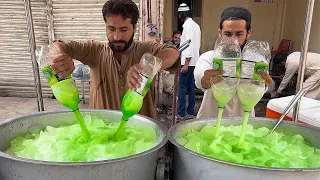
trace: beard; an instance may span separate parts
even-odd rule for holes
[[[108,38],[109,42],[109,44],[108,42],[110,48],[114,51],[117,52],[123,52],[127,50],[129,48],[133,42],[134,34],[133,34],[130,39],[129,41],[119,40],[118,41],[116,40],[110,41]],[[117,46],[116,43],[122,43],[124,44],[123,48],[122,46]]]
[[[248,39],[248,34],[246,34],[245,42],[240,46],[241,48],[242,51],[244,47],[247,43]]]

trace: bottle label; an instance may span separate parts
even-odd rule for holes
[[[224,72],[223,76],[230,77],[236,77],[240,76],[240,73],[241,59],[233,58],[214,58],[213,63],[213,70],[224,70]]]
[[[255,62],[254,61],[242,60],[241,63],[241,78],[248,79],[253,79],[253,73],[255,65]]]
[[[259,62],[234,58],[214,58],[213,61],[213,70],[224,70],[224,72],[223,76],[227,77],[236,78],[249,79],[258,80],[262,81],[265,80],[258,72],[258,70],[262,70],[268,73],[269,65],[267,62]]]
[[[258,72],[258,70],[261,70],[267,73],[268,73],[269,69],[269,64],[265,62],[256,62],[255,65],[254,70],[254,74],[253,76],[254,80],[265,80]]]
[[[71,75],[68,76],[64,78],[60,78],[52,72],[52,70],[50,66],[44,66],[42,69],[45,79],[48,81],[49,86],[51,86],[56,83],[66,79],[70,79],[72,78]]]
[[[46,79],[49,85],[50,86],[51,86],[58,82],[58,80],[54,74],[53,73],[50,67],[51,66],[44,66],[42,69],[44,76]]]
[[[140,87],[136,89],[136,92],[143,96],[145,96],[147,93],[150,87],[152,82],[152,78],[148,78],[148,77],[142,74],[140,74],[141,79],[142,77],[142,82],[140,83],[141,85]]]
[[[248,79],[258,80],[262,81],[266,80],[258,73],[258,70],[262,70],[268,73],[269,65],[268,63],[264,62],[258,62],[246,60],[242,60],[241,65],[241,78]]]

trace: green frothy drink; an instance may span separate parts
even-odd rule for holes
[[[143,82],[141,83],[141,87],[134,91],[131,89],[128,90],[124,96],[122,102],[121,106],[122,114],[122,119],[121,121],[117,132],[119,132],[125,127],[127,120],[139,112],[142,107],[143,103],[143,99],[144,97],[147,93],[152,83],[152,78],[148,78],[145,76],[141,75],[142,79],[143,77]]]
[[[131,117],[139,112],[142,106],[143,102],[143,96],[137,93],[137,92],[130,89],[126,92],[126,93],[123,99],[121,106],[122,107],[123,119],[127,120]]]
[[[52,91],[58,101],[66,107],[72,110],[77,118],[79,124],[83,131],[83,133],[88,140],[90,138],[90,134],[88,129],[81,115],[78,107],[79,101],[79,93],[77,88],[73,80],[74,79],[66,79],[62,81],[60,81],[51,86]]]
[[[215,138],[218,138],[222,115],[223,113],[224,107],[233,97],[236,91],[236,89],[235,89],[238,83],[238,79],[223,77],[220,82],[216,83],[215,84],[211,78],[211,88],[213,95],[218,103],[218,117],[216,127],[217,129],[215,134]]]
[[[107,122],[100,118],[92,116],[86,116],[85,121],[90,129],[91,137],[92,137],[88,142],[81,134],[81,129],[78,124],[58,127],[47,126],[44,130],[39,132],[26,134],[25,136],[17,137],[11,141],[11,145],[6,152],[19,157],[38,160],[58,162],[83,162],[104,160],[120,158],[136,154],[147,150],[153,147],[157,144],[157,135],[155,130],[149,125],[129,125],[115,137],[116,132],[118,127],[118,123],[112,122]]]
[[[81,115],[78,107],[79,101],[79,94],[78,89],[76,85],[71,76],[68,76],[68,77],[64,79],[60,79],[55,75],[53,73],[50,66],[43,66],[42,70],[46,79],[47,79],[48,83],[52,90],[52,91],[56,98],[58,102],[62,104],[66,107],[72,110],[77,118],[79,124],[82,129],[84,135],[85,135],[86,139],[90,139],[90,134],[83,119]]]
[[[178,141],[180,144],[193,151],[210,157],[230,162],[256,166],[276,167],[283,168],[320,168],[320,150],[309,145],[302,136],[297,134],[292,136],[281,133],[274,132],[274,133],[266,137],[265,135],[269,132],[269,129],[265,127],[254,129],[252,125],[249,124],[246,129],[247,133],[245,140],[241,146],[237,148],[238,141],[240,134],[241,126],[221,126],[220,135],[216,140],[214,136],[216,129],[214,125],[208,125],[200,129],[185,128],[178,135]]]
[[[244,116],[242,124],[242,128],[238,145],[237,147],[240,147],[242,144],[243,143],[246,132],[247,124],[249,117],[251,109],[259,102],[263,95],[264,95],[265,91],[264,83],[263,82],[255,81],[257,82],[249,83],[243,83],[238,85],[237,88],[238,95],[240,102],[244,108]],[[258,84],[253,84],[256,83]]]
[[[216,83],[211,87],[212,92],[217,102],[219,107],[224,107],[233,97],[235,93],[235,89],[231,87],[226,83],[223,80],[222,82]]]
[[[68,79],[58,82],[51,86],[52,91],[55,96],[55,97],[57,100],[58,101],[66,107],[72,110],[76,110],[78,108],[79,98],[79,93],[77,88],[73,80],[74,79]]]
[[[265,88],[264,86],[262,87],[258,85],[251,83],[242,83],[244,84],[239,84],[237,87],[237,91],[239,99],[245,111],[251,111],[252,108],[260,101],[263,96],[265,92]]]
[[[139,61],[140,73],[140,77],[142,80],[142,82],[140,82],[140,87],[136,88],[135,91],[129,89],[124,96],[122,100],[121,106],[122,114],[122,119],[118,129],[117,134],[121,132],[121,130],[125,127],[126,123],[129,119],[130,118],[139,112],[142,107],[143,102],[143,98],[145,97],[149,90],[152,84],[153,77],[155,76],[160,69],[162,65],[162,60],[156,57],[149,53],[145,53],[141,58],[140,63]]]

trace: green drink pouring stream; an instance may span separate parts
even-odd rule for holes
[[[242,123],[242,127],[239,140],[238,147],[240,147],[244,141],[244,138],[246,133],[246,129],[248,121],[249,116],[252,108],[258,103],[264,94],[265,92],[264,82],[261,82],[257,81],[255,82],[260,84],[247,83],[243,83],[238,85],[237,87],[237,91],[240,102],[242,105],[244,109],[244,118]]]
[[[75,115],[82,130],[83,134],[88,141],[90,138],[90,134],[88,129],[79,110],[78,106],[79,102],[79,94],[78,89],[75,84],[75,83],[70,75],[65,79],[59,81],[59,80],[53,73],[50,67],[51,66],[46,66],[42,68],[42,70],[51,88],[54,95],[59,103],[63,104],[66,107],[72,110]]]
[[[162,65],[162,61],[161,59],[156,57],[149,53],[145,53],[142,57],[140,61],[139,65],[141,69],[140,76],[142,80],[142,81],[139,88],[136,88],[136,90],[128,89],[122,100],[121,106],[122,114],[122,118],[119,127],[118,127],[116,136],[118,135],[120,131],[122,131],[126,124],[129,119],[130,118],[138,113],[142,107],[143,103],[143,100],[150,88],[152,84],[153,77],[157,74],[160,69]]]

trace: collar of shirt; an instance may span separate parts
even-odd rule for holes
[[[184,29],[187,24],[192,22],[192,18],[189,17],[184,23],[182,26]]]

